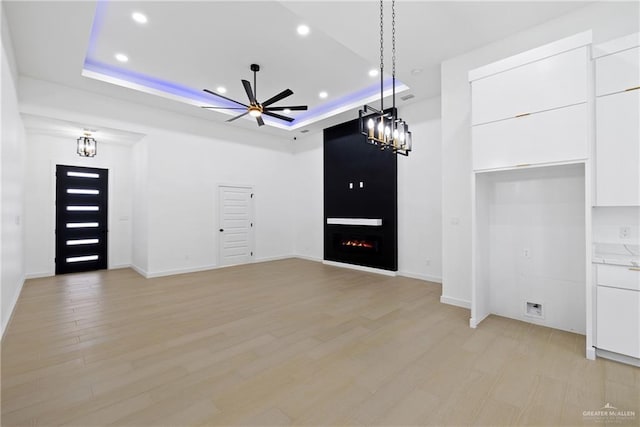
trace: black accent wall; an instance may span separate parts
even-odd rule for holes
[[[334,261],[396,271],[397,267],[397,155],[379,148],[366,142],[366,137],[360,133],[358,119],[324,129],[324,259]],[[327,225],[327,218],[382,218],[382,226],[363,226]],[[362,181],[364,188],[359,188]],[[353,189],[348,186],[353,183]]]

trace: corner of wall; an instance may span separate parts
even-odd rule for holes
[[[7,311],[3,310],[2,313],[0,336],[3,341],[5,333],[6,332],[15,312],[16,305],[20,296],[25,282],[25,278],[21,277],[15,285],[16,290],[10,301],[10,309],[7,315]]]
[[[13,313],[25,280],[24,245],[24,229],[23,225],[24,209],[24,183],[25,135],[24,126],[19,111],[16,87],[16,68],[11,40],[3,9],[2,14],[1,83],[1,138],[0,155],[1,185],[0,204],[1,210],[0,267],[1,323],[3,336]]]

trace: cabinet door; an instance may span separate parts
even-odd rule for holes
[[[611,265],[604,265],[600,264],[596,266],[597,278],[597,285],[640,291],[640,269],[623,266]]]
[[[596,203],[600,206],[640,206],[640,90],[633,90],[596,98]]]
[[[587,112],[586,103],[574,106],[563,108],[511,119],[476,126],[472,127],[473,161],[473,170],[481,170],[502,168],[528,164],[538,164],[578,160],[587,158],[588,151],[587,136]]]
[[[640,292],[631,290],[597,286],[597,295],[596,340],[596,347],[602,349],[633,357],[640,358]]]
[[[640,47],[633,48],[596,59],[596,96],[604,95],[612,93],[624,91],[628,89],[640,86]]]
[[[533,113],[585,102],[587,98],[587,51],[584,47],[556,55],[506,71],[477,80],[472,82],[472,121],[473,125],[509,118],[525,113]]]

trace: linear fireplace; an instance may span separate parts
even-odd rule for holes
[[[326,260],[353,264],[377,268],[392,269],[393,265],[388,262],[396,261],[388,256],[394,253],[394,242],[387,242],[384,231],[381,226],[376,227],[362,226],[334,225],[327,225],[325,232],[325,258]]]
[[[366,138],[360,133],[358,119],[324,129],[324,260],[353,264],[393,271],[397,271],[397,156],[389,151],[382,151],[378,148],[366,143]]]
[[[346,235],[339,233],[334,233],[334,246],[338,252],[359,253],[367,253],[374,254],[378,252],[380,247],[380,237],[372,236],[362,236],[354,234]]]

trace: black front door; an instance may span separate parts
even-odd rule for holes
[[[103,269],[107,269],[107,236],[108,170],[104,169],[57,165],[56,178],[56,274],[62,274]]]

